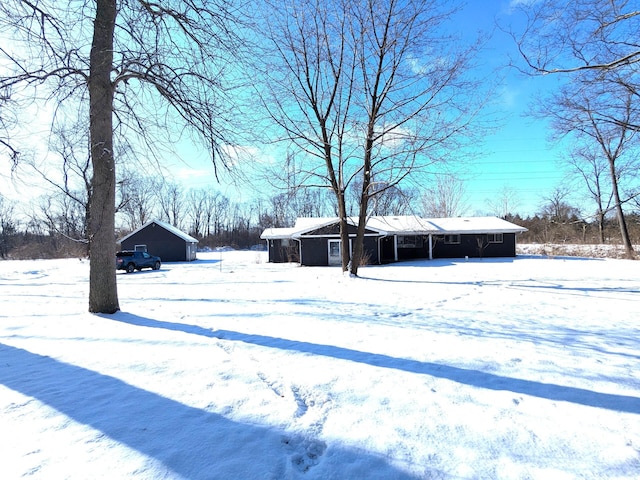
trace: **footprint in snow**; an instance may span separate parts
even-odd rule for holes
[[[294,414],[295,418],[299,418],[306,414],[309,408],[309,405],[306,400],[304,395],[300,392],[298,388],[292,385],[290,388],[297,406],[297,410]]]
[[[288,451],[292,452],[291,458],[291,462],[294,468],[303,473],[308,471],[320,462],[320,458],[326,450],[327,446],[325,442],[318,440],[311,440],[300,438],[283,437],[282,443]]]

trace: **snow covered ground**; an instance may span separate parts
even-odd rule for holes
[[[79,260],[0,261],[0,479],[91,479],[640,479],[640,263],[626,260],[523,256],[507,259],[419,261],[361,268],[361,278],[344,277],[338,268],[267,264],[265,252],[210,252],[191,263],[164,264],[161,270],[117,275],[122,311],[113,316],[87,314],[88,262]]]
[[[625,258],[625,251],[623,246],[619,244],[517,244],[517,250],[518,254],[529,255],[540,255],[549,257],[560,256],[579,256],[593,258]],[[635,252],[640,252],[640,245],[633,245]]]

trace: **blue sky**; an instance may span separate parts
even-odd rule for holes
[[[471,214],[493,213],[487,210],[488,203],[494,202],[505,190],[511,193],[516,212],[522,215],[532,215],[539,211],[541,206],[553,190],[564,181],[566,175],[558,164],[563,151],[549,140],[550,129],[545,121],[525,115],[533,103],[541,100],[541,95],[557,86],[560,77],[527,76],[513,68],[503,68],[499,73],[505,76],[496,93],[496,111],[501,125],[485,137],[483,146],[478,146],[482,152],[474,161],[466,186]],[[509,2],[499,1],[473,1],[462,11],[462,28],[492,30],[495,26],[497,18],[502,24],[516,20],[509,14]],[[513,39],[496,28],[479,62],[488,70],[507,66],[511,60],[519,60]]]
[[[548,143],[549,131],[545,122],[524,115],[531,103],[539,100],[539,93],[559,82],[558,78],[525,76],[514,69],[502,68],[499,73],[505,77],[495,93],[493,108],[502,125],[485,137],[482,144],[477,145],[478,155],[473,157],[465,167],[466,210],[462,214],[471,215],[493,214],[491,204],[498,203],[505,191],[509,192],[515,213],[525,216],[535,214],[550,194],[563,180],[565,175],[559,166],[561,150]],[[509,10],[509,2],[500,0],[471,0],[459,15],[454,23],[462,32],[466,38],[472,38],[477,31],[494,31],[492,39],[479,60],[479,75],[488,75],[495,70],[508,65],[510,57],[518,58],[512,39],[495,27],[497,17],[504,23],[512,20]],[[216,184],[208,156],[193,156],[193,148],[187,148],[184,160],[167,160],[165,165],[173,179],[182,183],[185,188],[216,188],[236,202],[250,201],[256,194],[249,189],[239,190],[227,183]],[[0,173],[4,178],[1,186],[3,195],[14,198],[23,198],[33,191],[28,181],[11,185],[6,181],[7,167],[5,163]]]
[[[502,80],[489,107],[499,124],[476,148],[476,155],[466,163],[465,154],[461,154],[459,160],[465,162],[463,168],[466,194],[464,215],[481,215],[494,214],[492,204],[508,190],[515,213],[525,216],[535,214],[551,193],[563,180],[565,176],[558,165],[561,152],[548,141],[549,131],[545,122],[525,115],[532,102],[538,101],[540,93],[556,85],[561,77],[535,77],[525,75],[513,68],[507,68],[510,58],[517,59],[516,46],[508,35],[496,28],[497,18],[501,23],[510,22],[515,18],[509,13],[510,2],[498,0],[471,0],[458,14],[452,24],[459,28],[465,40],[471,41],[476,38],[478,32],[493,32],[492,36],[478,61],[478,76],[492,78],[499,75]],[[206,158],[196,169],[181,167],[178,176],[193,185],[206,186],[210,180]],[[247,190],[239,191],[221,184],[220,188],[224,193],[241,200],[248,200],[255,193]]]
[[[561,152],[548,141],[550,131],[545,122],[525,115],[532,103],[538,101],[541,93],[557,85],[562,79],[558,77],[532,77],[507,67],[511,59],[518,60],[516,46],[511,38],[497,28],[497,21],[503,24],[518,20],[510,14],[509,5],[514,1],[492,0],[470,0],[450,23],[458,29],[454,34],[461,33],[465,41],[473,41],[479,32],[492,32],[491,38],[478,59],[477,75],[492,80],[498,76],[502,79],[489,108],[498,126],[485,136],[483,143],[476,146],[473,157],[466,160],[466,154],[461,153],[458,159],[464,162],[463,170],[466,194],[464,215],[480,215],[493,214],[492,205],[506,191],[510,192],[514,212],[524,216],[535,214],[551,193],[564,179],[565,175],[558,164]],[[201,177],[199,182],[204,182],[206,177]]]

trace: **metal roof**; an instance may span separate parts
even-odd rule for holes
[[[447,234],[468,234],[491,233],[519,233],[527,231],[527,229],[497,217],[453,217],[451,218],[439,218],[429,219],[429,221],[438,231],[433,233]]]
[[[465,217],[443,218],[424,218],[413,215],[411,216],[374,216],[369,218],[366,225],[368,229],[376,230],[382,235],[396,235],[461,234],[490,233],[519,233],[527,231],[527,229],[497,217]],[[286,228],[268,228],[262,233],[261,238],[268,239],[297,238],[307,232],[339,222],[338,217],[301,217],[296,220],[295,226]],[[352,225],[357,225],[357,219],[350,217],[346,221]]]
[[[426,219],[413,215],[411,216],[376,216],[370,217],[367,223],[367,227],[376,229],[388,234],[425,234],[434,233],[435,227]]]

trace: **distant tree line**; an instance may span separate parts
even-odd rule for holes
[[[528,231],[518,236],[518,243],[559,244],[608,244],[621,245],[618,223],[615,217],[605,219],[603,228],[596,222],[581,218],[575,214],[570,212],[566,215],[558,216],[546,214],[542,212],[531,216],[522,217],[516,214],[507,216],[506,220],[527,228]],[[640,245],[640,212],[627,215],[631,240],[633,244]],[[604,239],[600,238],[603,233]]]
[[[210,189],[186,189],[178,183],[167,182],[150,177],[138,177],[135,182],[127,181],[119,182],[116,240],[154,219],[165,221],[198,239],[200,248],[228,246],[237,249],[245,249],[265,243],[259,237],[265,228],[293,226],[297,217],[337,217],[330,191],[318,189],[296,189],[247,203],[236,202],[227,196]],[[83,195],[68,196],[59,191],[42,197],[28,214],[0,195],[0,259],[84,257],[88,255],[86,232],[86,204],[82,201]],[[558,190],[546,199],[534,215],[523,216],[504,209],[509,206],[506,200],[499,205],[487,204],[490,213],[529,229],[518,237],[518,243],[589,244],[622,244],[616,214],[584,216],[580,209],[570,204],[563,190]],[[453,205],[460,205],[460,200],[449,191],[439,197],[432,188],[422,193],[392,189],[379,198],[374,215],[405,215],[414,214],[430,217],[462,215]],[[637,209],[626,215],[631,242],[640,245],[640,204]],[[357,214],[356,186],[348,215]]]

